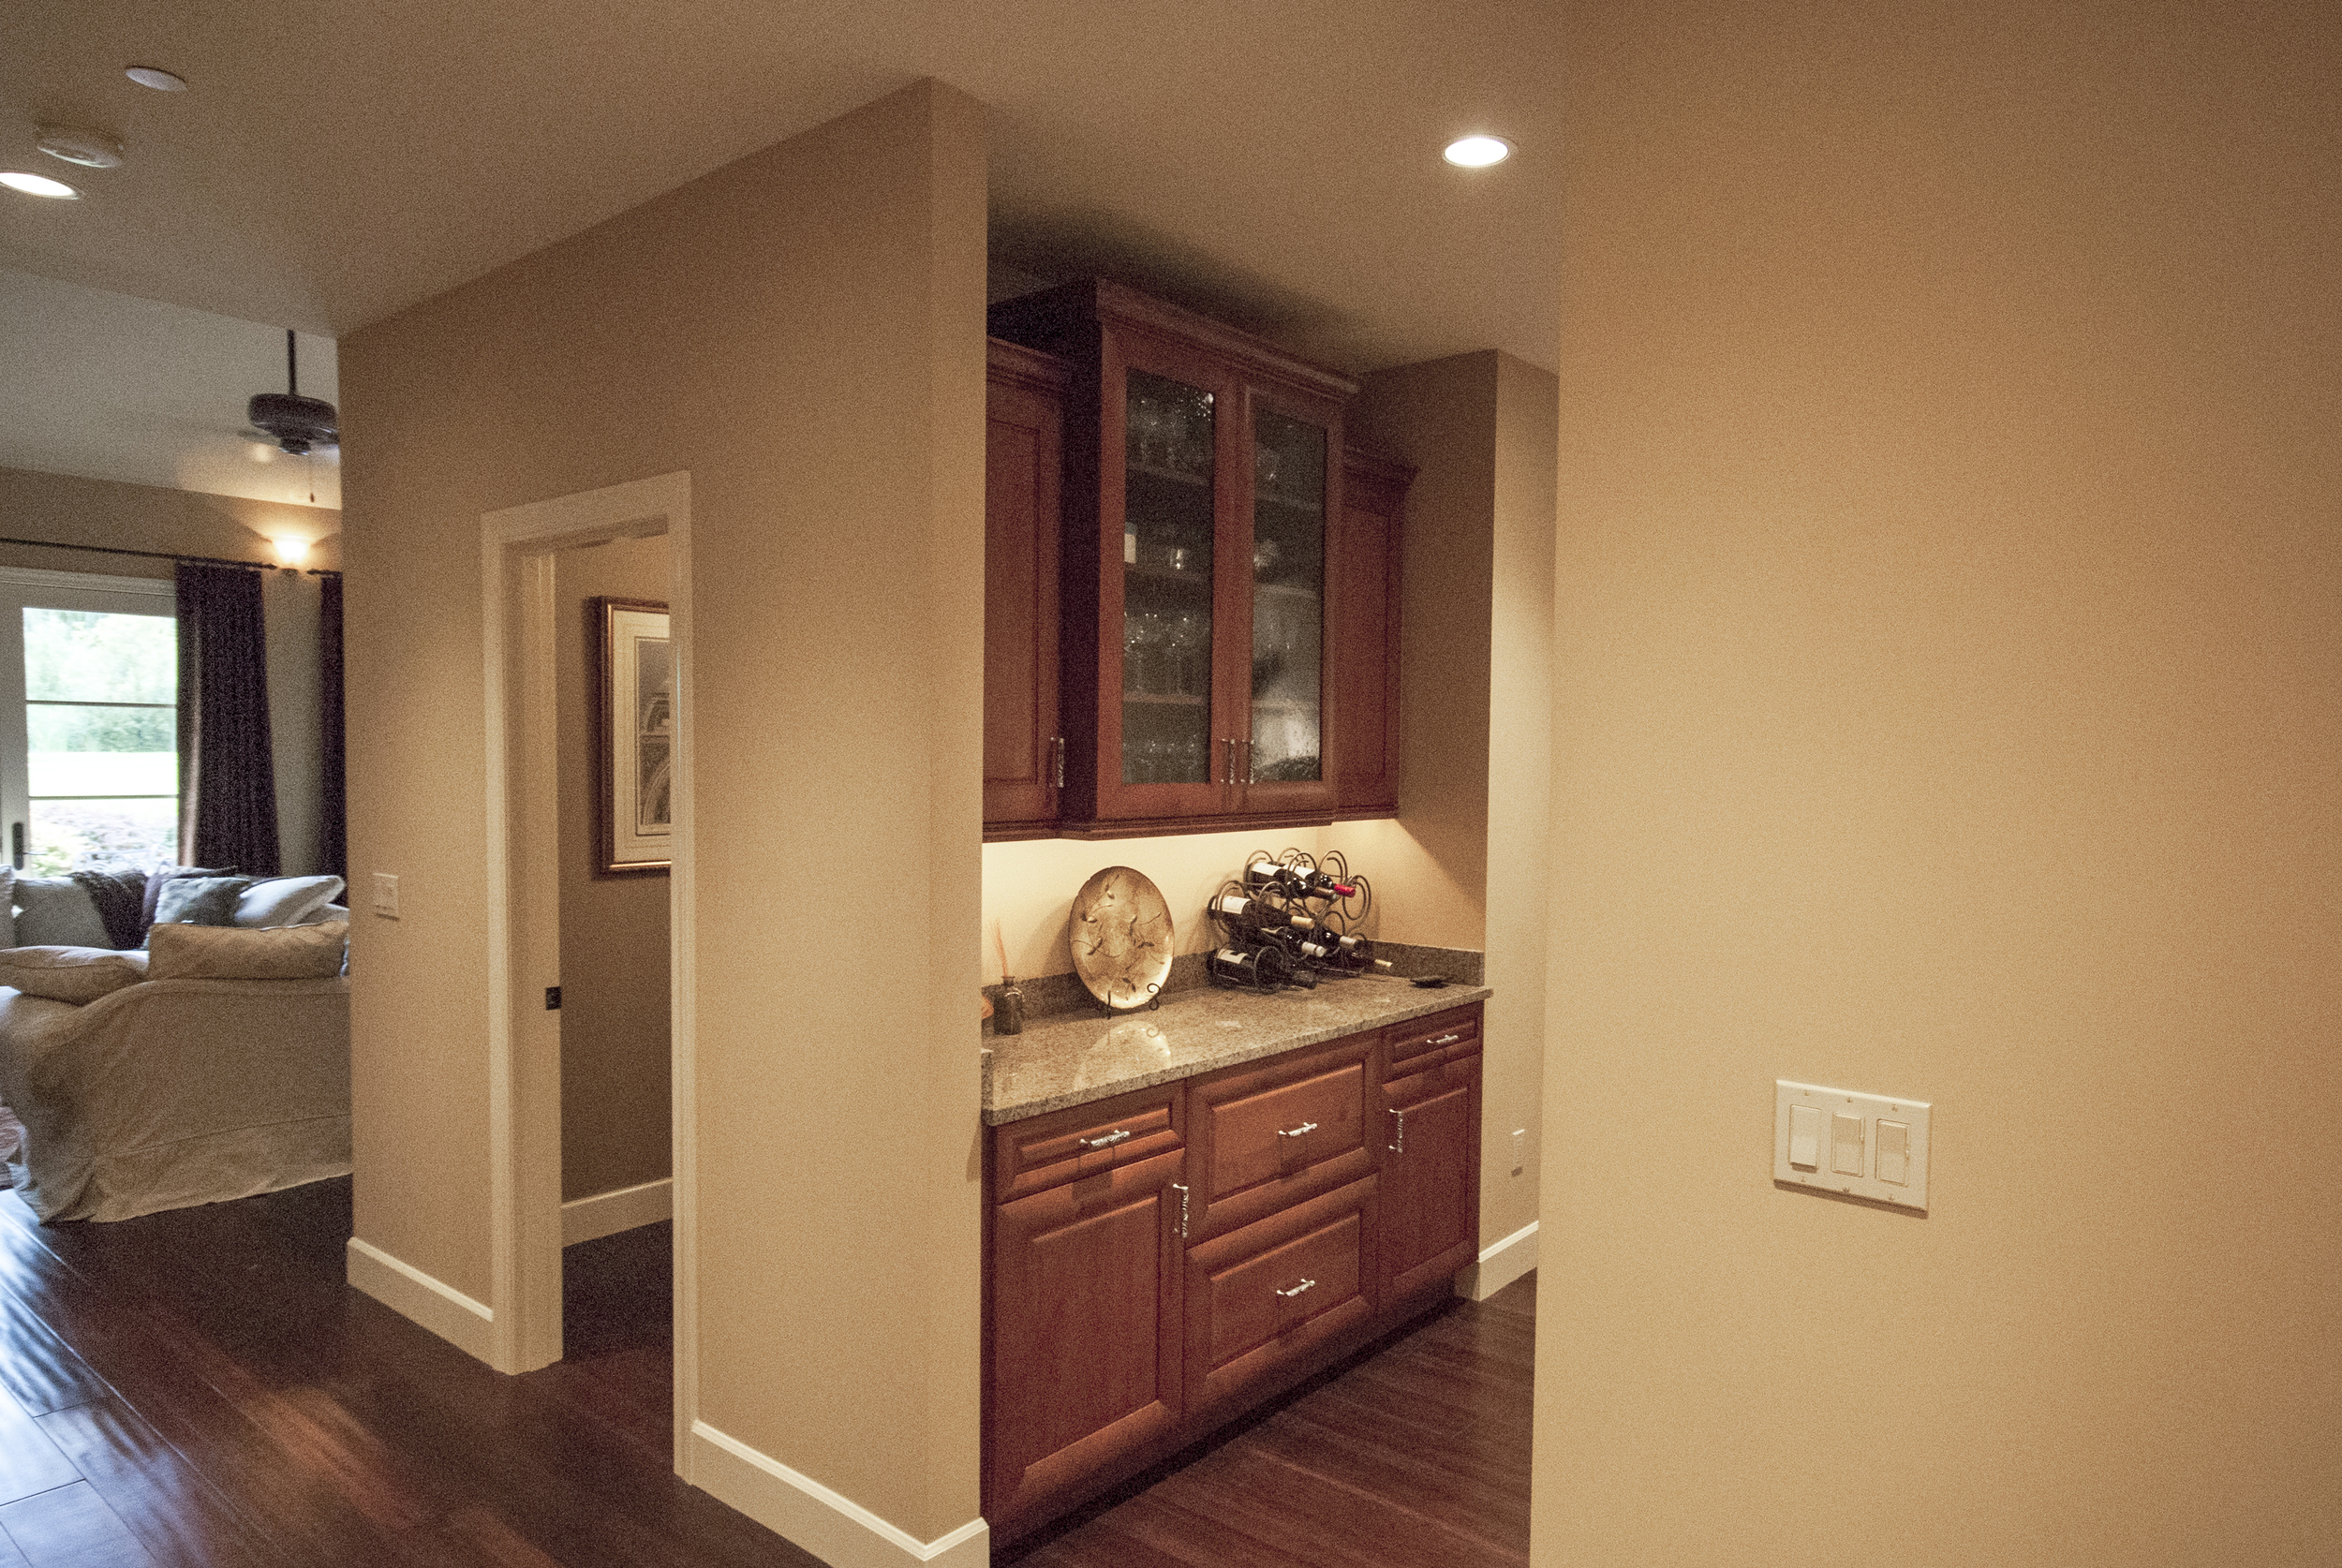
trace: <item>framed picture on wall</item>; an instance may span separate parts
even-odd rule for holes
[[[597,722],[600,742],[600,871],[605,873],[663,872],[671,867],[674,675],[667,604],[657,601],[609,598],[595,599],[600,634]]]

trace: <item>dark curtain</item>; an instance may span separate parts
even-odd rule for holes
[[[275,876],[279,867],[273,750],[267,697],[265,632],[259,570],[182,561],[176,570],[179,661],[180,860],[186,864],[233,866],[246,876]]]
[[[319,654],[321,709],[321,747],[319,821],[319,873],[347,878],[343,644],[343,581],[338,574],[320,576]]]

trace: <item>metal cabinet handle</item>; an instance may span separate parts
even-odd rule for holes
[[[1241,741],[1244,760],[1244,782],[1248,785],[1257,782],[1253,755],[1253,744],[1249,738]]]
[[[1275,1135],[1280,1138],[1297,1138],[1316,1130],[1318,1125],[1313,1122],[1306,1121],[1294,1129],[1278,1131]]]
[[[1112,1132],[1094,1137],[1077,1139],[1077,1145],[1082,1148],[1093,1150],[1107,1148],[1126,1141],[1134,1136],[1133,1131],[1125,1129],[1118,1129]]]
[[[1459,1033],[1450,1032],[1430,1042],[1430,1045],[1437,1046],[1459,1042],[1463,1037]]]
[[[1404,1146],[1404,1130],[1406,1110],[1394,1108],[1389,1112],[1396,1121],[1396,1129],[1395,1139],[1387,1146],[1391,1152],[1403,1154]]]
[[[1171,1182],[1168,1187],[1179,1194],[1178,1237],[1183,1240],[1189,1237],[1189,1209],[1190,1191],[1187,1186]]]
[[[1281,1297],[1289,1298],[1297,1296],[1316,1286],[1317,1280],[1306,1278],[1292,1289],[1277,1289],[1274,1294]]]
[[[1054,787],[1061,790],[1065,785],[1066,742],[1063,736],[1052,736],[1051,743],[1053,757],[1053,779]]]
[[[1233,786],[1236,781],[1236,749],[1238,743],[1233,737],[1223,739],[1223,744],[1226,748],[1223,780],[1223,784]]]

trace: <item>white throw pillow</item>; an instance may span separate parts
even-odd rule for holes
[[[147,977],[156,980],[193,978],[257,980],[330,978],[342,972],[348,928],[347,922],[264,929],[159,924],[150,931]]]
[[[84,946],[36,945],[0,951],[0,985],[10,986],[27,995],[71,1003],[84,1003],[148,978],[147,954]]]
[[[90,893],[69,878],[46,879],[19,877],[13,880],[13,899],[17,910],[15,940],[23,945],[68,946],[109,949],[111,941]]]
[[[236,907],[234,925],[244,927],[271,927],[302,925],[315,918],[317,911],[341,893],[345,884],[340,877],[324,875],[277,878],[257,881],[244,891]]]

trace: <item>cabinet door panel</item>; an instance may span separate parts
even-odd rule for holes
[[[1059,563],[1060,511],[1062,373],[1043,356],[995,342],[991,347],[987,392],[986,554],[984,817],[992,836],[1013,836],[1016,828],[1043,832],[1058,816],[1057,777],[1062,743],[1059,709]]]
[[[1339,734],[1332,749],[1339,817],[1369,817],[1394,814],[1398,806],[1401,615],[1401,502],[1414,472],[1402,465],[1354,452],[1344,454],[1341,507],[1333,538],[1328,631],[1330,701],[1339,717]]]
[[[1081,1491],[1148,1463],[1178,1425],[1181,1406],[1178,1203],[1172,1185],[1183,1167],[1183,1155],[1174,1152],[1046,1190],[994,1210],[989,1327],[991,1344],[986,1442],[986,1514],[997,1520],[1030,1519]]]
[[[1277,1208],[1372,1172],[1374,1160],[1366,1144],[1364,1118],[1368,1065],[1374,1037],[1360,1036],[1290,1055],[1264,1066],[1236,1069],[1194,1081],[1190,1095],[1190,1134],[1193,1142],[1192,1239],[1202,1239],[1257,1220]]]
[[[1445,1290],[1454,1274],[1475,1256],[1477,1237],[1479,1107],[1479,1059],[1476,1055],[1445,1062],[1386,1087],[1387,1139],[1382,1168],[1385,1299]]]
[[[1275,1213],[1263,1220],[1190,1249],[1187,1265],[1187,1398],[1191,1413],[1205,1420],[1265,1394],[1316,1359],[1332,1342],[1371,1326],[1374,1311],[1376,1257],[1375,1180],[1371,1176]]]

